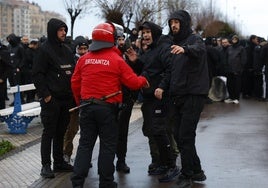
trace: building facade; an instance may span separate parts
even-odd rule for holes
[[[66,18],[59,14],[55,12],[46,11],[42,11],[41,7],[35,3],[29,3],[28,1],[12,0],[0,0],[0,41],[4,41],[9,34],[13,33],[18,36],[27,36],[30,38],[39,38],[47,35],[47,23],[49,19],[53,17],[58,18],[66,22]]]

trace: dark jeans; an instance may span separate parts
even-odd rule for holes
[[[127,100],[129,101],[124,101],[124,106],[120,113],[118,123],[119,123],[118,136],[117,150],[116,153],[118,160],[118,162],[125,162],[125,159],[127,151],[127,140],[128,136],[129,124],[130,119],[134,102],[132,99]]]
[[[63,146],[64,136],[67,126],[69,122],[69,111],[71,99],[69,101],[68,99],[64,100],[59,100],[52,97],[51,101],[47,103],[45,103],[42,99],[41,104],[41,120],[44,127],[41,140],[41,159],[42,165],[49,164],[51,164],[51,146],[53,143],[53,151],[52,149],[53,154],[54,164],[61,164],[63,161]]]
[[[238,101],[240,98],[241,86],[242,82],[242,80],[241,82],[242,76],[239,74],[234,74],[232,73],[227,75],[227,87],[229,95],[229,98],[233,100],[237,99]]]
[[[199,121],[200,115],[203,109],[206,98],[206,96],[200,95],[187,95],[180,97],[172,98],[173,104],[171,107],[171,113],[174,119],[174,134],[181,156],[181,161],[182,167],[181,172],[187,176],[191,176],[195,173],[201,172],[201,166],[199,157],[198,157],[195,145],[196,131],[197,125]]]
[[[118,132],[118,128],[117,115],[114,109],[108,106],[95,104],[92,104],[85,107],[80,110],[80,137],[79,144],[75,161],[74,166],[74,171],[71,179],[73,187],[79,186],[83,186],[85,179],[87,176],[90,165],[93,149],[97,138],[99,135],[100,143],[100,147],[98,159],[99,186],[99,187],[108,188],[113,185],[114,175],[114,166],[113,162],[115,157],[116,147]]]

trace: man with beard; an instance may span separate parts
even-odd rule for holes
[[[171,38],[173,42],[171,46],[172,59],[171,64],[172,66],[170,75],[166,75],[166,80],[167,82],[155,90],[155,96],[161,99],[164,92],[169,88],[171,100],[172,100],[171,113],[174,120],[174,133],[181,156],[181,162],[182,166],[181,173],[178,178],[177,184],[179,188],[191,187],[192,181],[204,181],[206,177],[201,167],[201,163],[196,151],[195,142],[197,125],[207,97],[209,88],[208,66],[207,65],[206,48],[202,38],[198,35],[193,33],[191,26],[191,17],[187,11],[183,10],[178,10],[171,14],[168,20],[170,31],[167,37]]]
[[[72,106],[73,98],[71,87],[71,82],[70,82],[74,67],[74,58],[71,49],[67,46],[64,43],[68,29],[67,25],[62,21],[52,17],[48,22],[47,29],[48,38],[40,47],[33,63],[33,81],[36,88],[38,97],[39,97],[41,108],[41,120],[44,127],[41,140],[41,161],[42,167],[40,175],[45,178],[55,178],[55,172],[69,172],[73,171],[73,166],[64,161],[63,156],[63,145],[65,132],[70,119],[69,108]],[[51,152],[53,157],[53,172],[51,169]]]

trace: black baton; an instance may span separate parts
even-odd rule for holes
[[[108,95],[101,97],[99,100],[105,101],[107,99],[122,93],[122,91],[118,91],[113,93],[112,93]],[[69,108],[69,112],[72,112],[78,109],[88,105],[91,104],[90,101],[89,103],[85,103],[83,104],[70,109]]]

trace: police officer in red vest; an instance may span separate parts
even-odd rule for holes
[[[112,188],[117,187],[117,183],[114,180],[114,174],[115,168],[113,163],[114,161],[117,143],[118,129],[117,120],[118,104],[122,102],[122,94],[112,95],[111,94],[120,92],[122,84],[131,89],[136,90],[145,87],[150,87],[145,77],[139,76],[136,75],[120,55],[120,52],[115,45],[116,34],[116,30],[114,25],[110,23],[101,23],[95,27],[92,33],[92,43],[89,48],[90,52],[79,59],[72,77],[71,82],[73,92],[77,105],[86,105],[80,108],[80,135],[81,135],[74,165],[74,171],[71,179],[73,187],[82,187],[87,176],[90,165],[90,161],[94,145],[98,136],[100,140],[100,150],[98,160],[99,188]],[[108,98],[104,96],[113,96]]]

